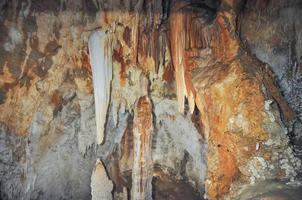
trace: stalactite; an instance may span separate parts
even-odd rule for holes
[[[103,167],[103,163],[98,159],[96,162],[94,171],[93,172],[91,178],[91,192],[92,200],[111,200],[112,198],[113,183],[112,182],[107,176],[107,173],[104,166]]]
[[[169,19],[170,37],[170,43],[172,62],[175,69],[175,75],[177,90],[177,97],[180,112],[184,112],[184,107],[185,97],[188,101],[190,113],[193,113],[195,108],[195,92],[191,82],[191,71],[198,67],[199,61],[195,62],[196,58],[204,57],[208,51],[211,41],[211,35],[212,31],[210,25],[213,13],[210,13],[202,7],[195,7],[189,3],[179,1],[172,8],[171,15]]]
[[[135,12],[133,23],[131,38],[131,40],[133,43],[132,47],[133,53],[132,61],[135,63],[137,62],[138,57],[138,49],[139,33],[139,29],[140,13],[143,7],[144,0],[138,0],[138,1],[134,8]]]
[[[134,127],[133,131],[134,141],[134,158],[132,172],[132,177],[131,200],[148,200],[152,199],[152,189],[151,180],[152,182],[153,167],[151,154],[152,148],[152,134],[153,130],[152,121],[152,113],[151,102],[147,96],[143,96],[138,100],[134,114]]]
[[[170,36],[171,50],[172,61],[175,68],[175,74],[177,90],[177,95],[179,111],[183,113],[184,111],[185,96],[187,96],[187,91],[185,83],[184,71],[184,67],[185,39],[185,29],[184,22],[185,18],[184,13],[178,12],[176,11],[171,14],[170,19],[170,26],[171,32]]]
[[[159,64],[159,58],[161,53],[160,48],[160,42],[162,42],[160,36],[159,28],[161,23],[161,13],[162,8],[161,3],[157,0],[150,1],[145,1],[140,17],[138,29],[138,37],[139,35],[138,44],[138,66],[142,68],[145,71],[150,71],[154,72],[158,70]]]
[[[95,102],[95,110],[97,130],[96,139],[96,144],[101,144],[103,140],[104,136],[104,128],[106,121],[106,116],[108,108],[110,97],[110,89],[112,77],[112,40],[110,35],[108,35],[103,31],[97,31],[92,33],[89,39],[89,44],[90,60],[92,68],[93,81]]]

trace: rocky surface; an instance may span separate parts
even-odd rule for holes
[[[297,153],[301,156],[301,135],[302,131],[301,114],[302,91],[301,87],[302,75],[302,50],[302,22],[300,19],[302,5],[301,1],[294,1],[296,0],[286,1],[278,0],[277,2],[269,1],[262,2],[260,1],[249,1],[245,6],[240,18],[240,34],[242,39],[253,54],[262,61],[270,65],[274,73],[277,82],[282,92],[284,97],[291,107],[295,112],[295,116],[287,125],[290,134]]]
[[[251,55],[240,47],[240,41],[236,33],[236,10],[237,2],[223,1],[212,28],[216,34],[211,39],[210,48],[215,52],[212,56],[213,64],[197,68],[194,72],[193,84],[196,91],[196,103],[201,112],[201,118],[208,143],[208,161],[207,194],[210,199],[219,199],[223,193],[229,193],[231,200],[242,183],[247,182],[253,184],[261,179],[276,178],[291,178],[296,176],[296,171],[302,163],[292,156],[293,152],[288,146],[289,142],[288,133],[284,123],[281,119],[281,114],[284,120],[289,120],[293,117],[293,113],[282,98],[280,93],[276,92],[276,87],[270,74],[269,67],[264,65]],[[216,45],[218,41],[226,41],[222,46]]]
[[[136,195],[156,199],[201,199],[203,195],[210,199],[256,198],[256,196],[242,196],[246,187],[249,192],[261,187],[261,182],[270,179],[294,180],[301,164],[294,154],[299,148],[293,148],[290,143],[298,144],[301,130],[300,67],[301,40],[300,36],[301,20],[297,17],[301,10],[299,1],[257,1],[210,1],[110,0],[67,0],[55,1],[15,0],[11,1],[1,0],[0,5],[0,130],[0,198],[5,199],[89,199],[100,194],[115,199],[135,199]],[[105,83],[107,76],[94,71],[103,54],[109,58],[112,69],[112,80]],[[99,30],[110,38],[110,45],[98,46],[92,40],[89,46],[89,36]],[[106,100],[98,102],[93,94],[106,89],[107,93]],[[281,32],[284,20],[288,22],[287,37]],[[101,125],[97,128],[95,120],[97,114],[102,116]],[[99,112],[96,106],[106,104],[106,112]],[[98,58],[98,52],[100,48],[105,51]],[[269,198],[273,196],[263,196],[265,190],[258,197]],[[101,65],[105,72],[109,66]],[[282,91],[274,80],[275,75]],[[100,132],[99,128],[104,129],[104,137]],[[101,159],[95,170],[95,162]]]
[[[110,180],[107,175],[107,173],[104,166],[102,162],[98,159],[96,162],[95,167],[92,173],[91,178],[91,192],[92,200],[105,199],[112,200],[113,183]]]
[[[270,180],[266,181],[262,181],[257,184],[241,188],[241,194],[236,197],[236,200],[286,200],[290,199],[294,200],[298,200],[301,199],[302,192],[300,184],[287,184],[289,183],[273,180]]]

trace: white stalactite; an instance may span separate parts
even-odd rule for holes
[[[96,138],[96,143],[101,144],[103,140],[104,136],[104,132],[108,107],[110,98],[110,91],[112,76],[112,40],[110,36],[103,31],[96,31],[91,34],[89,41],[89,45],[90,61],[92,68],[93,82],[95,102],[95,110],[97,131]]]
[[[113,185],[112,181],[108,178],[105,168],[103,165],[103,163],[98,159],[96,162],[94,171],[93,172],[91,178],[91,190],[92,200],[112,200],[112,195]]]

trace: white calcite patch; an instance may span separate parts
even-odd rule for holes
[[[245,132],[249,131],[249,129],[250,125],[248,119],[243,115],[245,114],[240,113],[236,115],[233,115],[229,118],[228,123],[228,129],[232,132],[236,133],[245,131]]]
[[[8,40],[3,46],[6,51],[11,52],[15,49],[18,44],[22,44],[23,40],[23,36],[21,32],[16,27],[12,27],[10,29],[9,28],[8,37],[9,35]]]

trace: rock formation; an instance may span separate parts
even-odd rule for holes
[[[148,200],[152,200],[152,187],[151,183],[153,175],[152,150],[152,141],[153,129],[152,110],[151,103],[147,96],[139,97],[134,113],[134,117],[133,138],[133,159],[132,178],[131,195],[131,199],[136,200],[144,199]]]
[[[96,128],[97,126],[96,144],[101,144],[103,141],[105,125],[110,96],[111,85],[112,75],[112,40],[109,34],[107,35],[105,31],[97,31],[92,33],[89,39],[89,45],[90,61],[92,69],[93,83],[95,102]]]
[[[112,200],[112,194],[113,186],[112,182],[108,179],[106,170],[105,169],[101,161],[99,160],[96,161],[96,162],[94,171],[92,172],[91,181],[91,192],[92,200]]]
[[[282,189],[282,198],[299,196],[299,188],[295,187],[301,176],[301,124],[302,22],[300,18],[302,7],[300,0],[149,0],[63,0],[59,1],[41,0],[0,0],[0,199],[198,199],[234,199],[271,198]]]

